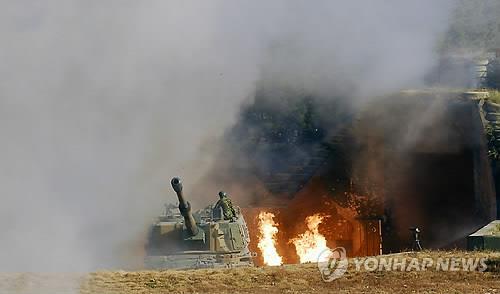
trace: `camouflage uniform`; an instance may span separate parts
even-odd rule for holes
[[[216,204],[216,207],[221,207],[223,211],[223,215],[225,220],[231,220],[236,217],[236,213],[231,201],[227,194],[223,192],[219,193],[220,198]]]

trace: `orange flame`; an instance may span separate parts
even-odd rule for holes
[[[272,213],[263,211],[259,213],[259,225],[260,239],[258,243],[258,248],[261,250],[265,265],[277,266],[282,264],[282,257],[278,253],[276,247],[276,241],[275,236],[278,232],[278,228],[276,224],[273,219],[276,216]]]
[[[296,252],[300,259],[300,263],[315,262],[323,262],[327,260],[318,260],[319,256],[324,250],[328,249],[326,239],[323,235],[319,233],[318,227],[325,217],[318,214],[306,217],[306,222],[308,230],[302,234],[295,238],[290,241],[295,245]],[[328,256],[323,254],[326,259],[328,259]]]

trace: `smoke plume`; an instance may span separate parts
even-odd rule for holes
[[[253,96],[257,83],[266,88],[285,87],[322,94],[334,92],[365,98],[406,87],[420,86],[424,73],[433,65],[435,41],[446,28],[451,1],[284,1],[130,1],[25,0],[21,1],[3,1],[0,5],[0,135],[2,139],[0,146],[0,271],[80,271],[104,268],[137,266],[148,222],[160,212],[162,203],[175,200],[169,188],[169,179],[179,174],[187,183],[194,183],[213,162],[210,156],[224,130],[233,124],[242,103]],[[201,204],[215,201],[217,191],[207,191]]]

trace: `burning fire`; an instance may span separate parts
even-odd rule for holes
[[[317,262],[324,262],[328,260],[328,255],[323,254],[324,259],[318,260],[324,250],[328,249],[326,238],[319,232],[318,228],[325,217],[319,214],[315,214],[307,217],[305,220],[307,228],[305,232],[290,240],[290,242],[294,244],[296,252],[299,257],[300,263]],[[264,264],[274,266],[283,264],[282,258],[278,253],[276,247],[276,235],[279,231],[277,223],[274,220],[275,215],[269,212],[261,211],[258,217],[259,221],[258,225],[260,234],[260,238],[257,246],[262,253]]]
[[[282,264],[282,257],[278,253],[276,249],[276,243],[275,236],[278,232],[278,228],[276,224],[273,219],[275,215],[269,212],[260,212],[258,218],[259,216],[259,223],[260,239],[258,243],[258,247],[261,251],[263,256],[264,262],[266,265],[277,266]]]
[[[323,221],[324,217],[319,214],[315,214],[306,218],[306,222],[308,230],[304,233],[293,239],[291,241],[294,245],[296,249],[296,252],[300,259],[300,263],[315,262],[319,261],[323,262],[328,260],[318,260],[318,258],[324,250],[329,249],[326,244],[327,244],[326,238],[321,234],[319,232],[318,228],[320,223]],[[329,257],[326,255],[322,255],[327,259]]]

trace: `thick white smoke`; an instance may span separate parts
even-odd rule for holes
[[[178,174],[193,184],[211,162],[204,151],[213,147],[219,135],[234,121],[241,103],[253,93],[257,80],[269,85],[287,86],[322,93],[339,90],[363,97],[419,84],[423,75],[433,64],[433,51],[436,39],[446,28],[450,1],[373,1],[367,0],[347,1],[131,1],[23,0],[0,3],[0,195],[0,271],[88,270],[103,267],[127,266],[131,260],[123,257],[139,252],[146,226],[167,200],[174,202],[169,186],[169,178]],[[213,195],[207,192],[207,203],[216,199],[215,190]]]

